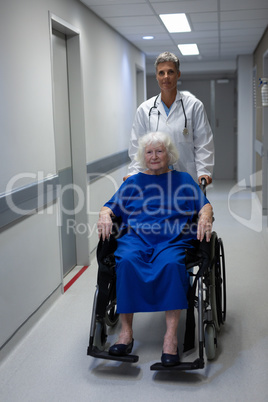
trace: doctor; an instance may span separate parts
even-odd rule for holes
[[[128,176],[124,177],[124,180],[131,175],[141,171],[139,164],[134,158],[137,152],[139,138],[145,134],[152,131],[160,131],[168,133],[179,151],[179,162],[173,167],[179,171],[188,172],[194,179],[200,183],[202,177],[206,178],[208,184],[212,183],[212,177],[214,161],[214,153],[213,136],[204,107],[203,103],[192,95],[187,95],[177,91],[177,83],[181,74],[179,68],[179,59],[173,54],[169,52],[164,52],[158,56],[155,63],[156,71],[156,78],[161,91],[158,95],[142,103],[137,109],[132,128],[129,150],[129,156],[131,160]]]

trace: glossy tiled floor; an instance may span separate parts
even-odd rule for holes
[[[260,231],[258,204],[249,191],[236,191],[231,182],[217,182],[208,191],[208,197],[213,204],[216,218],[214,228],[224,242],[226,258],[228,298],[227,320],[220,333],[217,359],[207,363],[203,370],[192,372],[150,372],[150,365],[160,359],[164,326],[164,313],[146,314],[136,314],[134,321],[134,335],[135,341],[134,352],[141,357],[138,363],[130,365],[104,361],[87,356],[88,337],[91,315],[93,295],[96,281],[96,263],[93,259],[91,266],[65,294],[57,300],[54,304],[0,366],[0,400],[4,402],[26,402],[96,401],[100,402],[143,401],[224,401],[263,402],[268,400],[268,305],[267,301],[268,257],[268,239],[267,230]],[[117,329],[111,332],[109,339],[112,343],[116,338]],[[182,344],[183,319],[178,343]],[[195,351],[183,358],[192,359],[196,355]]]

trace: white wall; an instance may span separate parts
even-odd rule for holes
[[[46,175],[55,173],[55,162],[51,70],[51,62],[48,19],[49,10],[79,29],[81,33],[81,53],[84,90],[87,163],[128,147],[129,135],[136,106],[136,64],[145,69],[145,56],[94,15],[83,4],[76,0],[32,0],[26,1],[6,0],[1,4],[0,23],[0,39],[1,53],[0,76],[1,81],[0,106],[1,141],[6,145],[0,147],[0,160],[5,172],[0,175],[0,193],[5,191],[5,187],[9,179],[19,172],[36,172],[41,169]],[[21,186],[35,180],[27,178],[17,185]]]
[[[49,11],[80,30],[80,41],[86,140],[85,159],[87,163],[126,149],[128,145],[130,130],[136,107],[136,65],[145,69],[145,56],[104,23],[78,0],[5,0],[1,3],[0,22],[0,45],[1,51],[0,74],[0,158],[1,164],[0,193],[4,194],[8,183],[17,174],[31,173],[15,182],[14,189],[37,181],[38,177],[44,177],[56,174],[55,148],[53,124],[52,78],[49,25]],[[2,230],[0,246],[0,276],[1,280],[0,299],[0,316],[1,324],[0,347],[61,283],[62,279],[61,272],[59,234],[57,223],[57,205],[54,204],[52,213],[47,215],[44,210]]]
[[[237,162],[237,181],[246,180],[246,185],[250,186],[249,178],[253,171],[252,162],[253,164],[253,87],[252,80],[253,60],[253,56],[249,55],[244,56],[239,56],[237,62],[237,75],[238,97],[238,117],[237,115],[238,138],[237,151],[238,149]]]
[[[99,213],[100,208],[104,205],[105,202],[109,200],[112,196],[119,188],[123,181],[123,177],[126,176],[128,171],[127,168],[128,165],[125,165],[118,169],[117,169],[104,177],[92,183],[89,187],[88,206],[89,204],[88,229],[87,228],[90,247],[91,251],[97,246],[98,242],[97,228],[97,224]]]

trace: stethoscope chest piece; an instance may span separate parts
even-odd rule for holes
[[[187,128],[186,126],[183,130],[183,134],[186,135],[190,134],[189,133],[188,129]]]

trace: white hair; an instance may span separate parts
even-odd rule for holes
[[[161,132],[153,132],[146,134],[139,139],[138,151],[135,157],[135,160],[140,163],[141,167],[145,169],[146,168],[145,157],[145,148],[149,145],[154,145],[160,144],[165,147],[168,154],[168,165],[172,165],[177,162],[179,158],[179,154],[175,146],[171,140],[168,134]]]

